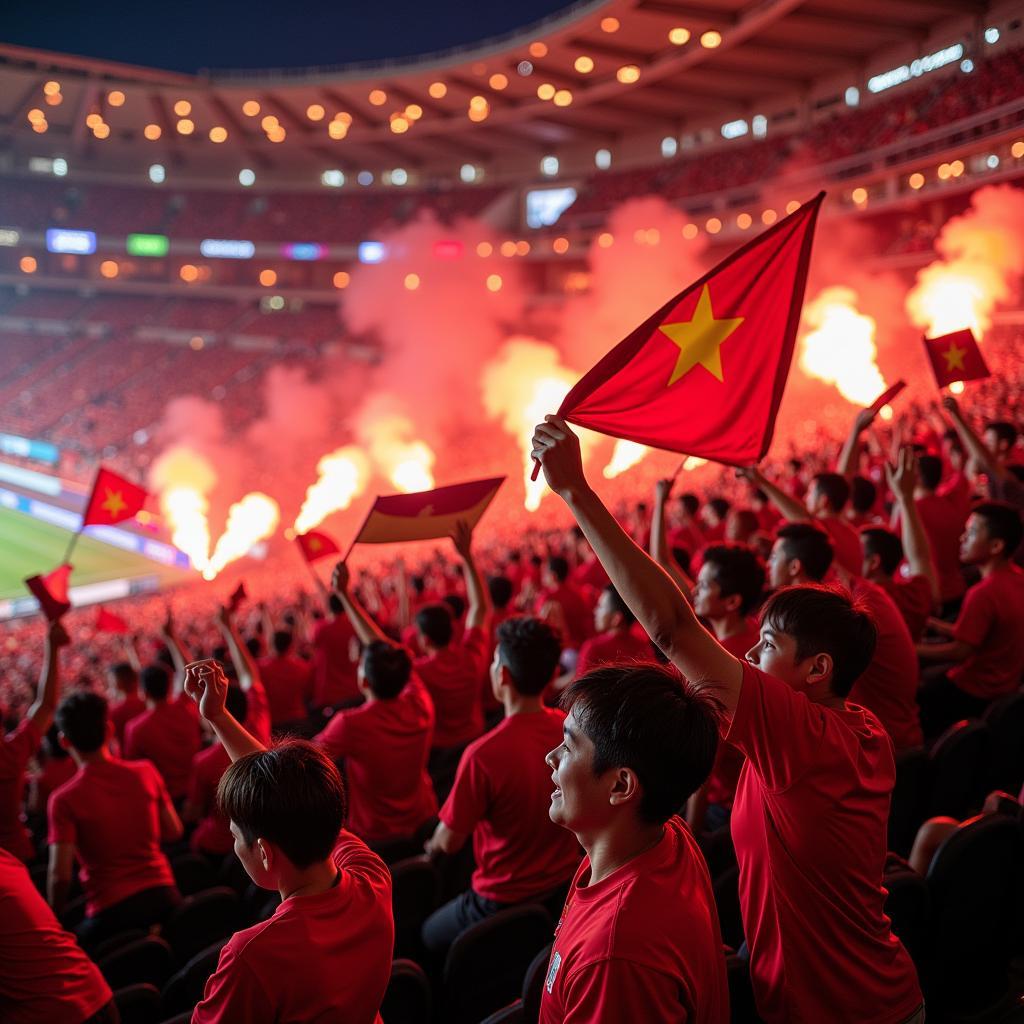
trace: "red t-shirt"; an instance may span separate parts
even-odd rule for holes
[[[913,640],[908,627],[895,603],[882,587],[860,577],[854,582],[853,595],[867,605],[876,623],[878,634],[875,653],[867,669],[854,683],[848,698],[850,702],[866,707],[875,714],[889,734],[897,752],[922,745],[923,741],[916,695],[919,681],[919,665]]]
[[[287,655],[263,658],[258,663],[260,678],[267,694],[271,719],[274,724],[306,718],[306,701],[312,699],[313,668],[309,663],[299,658]]]
[[[114,727],[119,746],[122,750],[124,743],[124,731],[127,723],[146,711],[146,703],[138,694],[128,693],[119,702],[109,704],[108,716]]]
[[[434,703],[435,717],[433,745],[438,748],[451,747],[466,743],[480,735],[483,730],[483,717],[480,696],[480,680],[489,656],[487,636],[480,628],[466,630],[460,642],[453,641],[445,648],[433,654],[414,659],[414,671],[424,683]]]
[[[110,759],[93,761],[84,765],[72,779],[53,793],[48,806],[48,843],[73,843],[80,866],[80,878],[87,900],[87,915],[92,916],[138,892],[154,887],[175,885],[171,868],[161,849],[160,807],[169,799],[163,782],[153,764]]]
[[[591,591],[600,591],[609,585],[610,581],[606,571],[597,558],[589,558],[572,569],[569,580],[573,586]]]
[[[892,599],[908,627],[912,640],[916,643],[920,641],[933,610],[933,599],[931,585],[926,577],[919,575],[907,577],[897,575],[883,580],[879,584]]]
[[[576,874],[556,932],[541,1000],[539,1024],[603,1024],[607,1022],[655,1022],[662,1024],[724,1024],[729,1021],[729,993],[720,930],[709,875],[698,847],[686,826],[675,816],[666,823],[664,836],[654,847],[631,860],[596,884],[588,884],[591,863],[585,858]]]
[[[649,643],[627,630],[622,632],[610,631],[591,638],[583,643],[579,653],[576,669],[577,678],[598,667],[611,664],[644,662],[650,664],[653,660],[653,654]]]
[[[692,557],[697,551],[706,546],[707,542],[703,533],[695,524],[687,523],[670,529],[667,534],[668,543],[670,548],[679,548],[685,551]]]
[[[437,801],[427,769],[434,724],[434,708],[429,694],[419,679],[414,676],[395,699],[369,701],[359,707],[338,712],[315,739],[334,759],[345,758],[350,830],[364,840],[377,841],[408,837],[437,812]]]
[[[929,541],[938,576],[940,597],[943,602],[953,600],[965,592],[965,583],[959,560],[959,540],[970,512],[970,489],[965,477],[959,477],[956,486],[940,494],[927,495],[916,499],[915,503]]]
[[[852,704],[837,711],[812,702],[783,682],[746,664],[738,704],[726,737],[748,757],[739,781],[731,824],[740,871],[740,900],[758,1012],[767,1024],[817,1024],[822,1021],[900,1024],[921,1006],[922,997],[912,960],[893,933],[883,909],[886,893],[882,885],[890,795],[895,778],[892,743],[874,715]]]
[[[948,677],[966,693],[984,699],[993,699],[1013,692],[1019,687],[1024,671],[1024,643],[1020,637],[1024,618],[1024,571],[1013,564],[990,573],[967,591],[953,631],[953,638],[976,647],[978,652],[949,670]]]
[[[545,606],[550,602],[558,604],[563,614],[568,634],[563,640],[566,647],[576,649],[593,633],[593,616],[592,609],[582,595],[578,588],[566,582],[554,588],[544,590],[538,595],[535,605],[535,614],[541,616]]]
[[[579,847],[574,835],[550,821],[551,773],[543,758],[562,742],[564,714],[556,708],[510,716],[467,748],[460,761],[452,791],[439,814],[440,820],[456,833],[472,834],[476,866],[471,883],[472,889],[481,897],[508,904],[526,901],[550,892],[570,879],[579,861]]]
[[[835,563],[849,574],[860,576],[863,564],[863,556],[859,533],[838,516],[818,517],[814,522],[823,528],[829,535],[833,543]]]
[[[356,634],[345,615],[335,619],[322,621],[315,628],[312,640],[314,681],[313,686],[313,702],[318,707],[330,705],[356,699],[360,696],[356,680],[358,667],[351,659],[351,644]]]
[[[192,759],[199,749],[201,735],[196,706],[190,698],[183,695],[157,705],[131,720],[126,726],[123,755],[128,760],[146,759],[152,762],[160,773],[172,797],[176,799],[186,796]]]
[[[394,936],[391,902],[391,876],[385,864],[352,834],[341,832],[333,857],[340,874],[336,885],[324,893],[286,898],[268,920],[234,934],[222,950],[216,971],[206,982],[204,998],[193,1011],[192,1024],[275,1024],[280,1021],[302,1021],[311,1024],[380,1024],[379,1010],[390,976]]]
[[[80,948],[73,935],[63,929],[33,884],[27,870],[19,860],[5,851],[0,851],[0,1018],[7,1024],[52,1024],[56,1022],[79,1024],[97,1013],[112,997],[111,990],[98,969]]]
[[[5,735],[0,732],[0,848],[10,852],[22,860],[27,862],[33,859],[35,853],[31,838],[22,818],[22,803],[25,785],[25,773],[28,762],[38,749],[41,741],[40,734],[29,718],[22,720],[14,731]]]

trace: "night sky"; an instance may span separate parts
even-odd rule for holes
[[[411,56],[478,41],[519,28],[572,5],[560,0],[386,0],[382,2],[323,0],[209,0],[205,2],[166,3],[140,0],[7,0],[0,23],[0,42],[190,73],[201,69],[302,67]]]

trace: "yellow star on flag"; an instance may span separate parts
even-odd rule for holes
[[[964,358],[966,350],[958,347],[955,343],[952,343],[947,351],[943,353],[946,364],[947,371],[951,371],[954,369],[964,369]]]
[[[715,319],[708,285],[705,283],[691,321],[661,325],[660,329],[680,350],[675,366],[667,386],[671,386],[684,376],[699,363],[720,382],[724,381],[721,361],[720,346],[744,321],[743,317],[737,318]]]
[[[110,488],[105,488],[105,498],[100,507],[112,516],[117,516],[123,509],[127,507],[122,492],[114,490]]]
[[[309,550],[315,552],[320,550],[322,546],[321,542],[318,538],[314,537],[309,540],[308,544]]]

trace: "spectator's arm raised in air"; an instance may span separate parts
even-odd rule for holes
[[[177,634],[172,612],[168,605],[166,618],[161,628],[160,634],[170,654],[174,667],[174,672],[172,694],[177,697],[182,691],[184,686],[185,668],[188,658],[187,654]]]
[[[995,459],[963,415],[955,398],[949,395],[942,397],[942,405],[950,417],[959,438],[979,471],[994,479],[1003,480],[1009,471]]]
[[[462,563],[462,570],[466,584],[469,604],[465,625],[465,629],[482,629],[486,631],[489,625],[491,616],[491,604],[489,592],[483,583],[472,552],[472,530],[464,520],[459,520],[451,534],[452,541]]]
[[[649,543],[649,552],[654,561],[666,571],[676,584],[688,602],[692,603],[693,582],[684,571],[673,555],[667,539],[667,526],[665,507],[670,496],[673,484],[673,479],[661,479],[656,484]]]
[[[365,646],[375,641],[390,642],[384,633],[368,614],[351,590],[351,582],[350,573],[346,563],[342,561],[337,563],[332,576],[332,587],[342,606],[361,644]]]
[[[541,463],[548,486],[566,502],[616,588],[648,634],[685,677],[697,686],[713,688],[730,718],[737,704],[743,676],[742,663],[723,649],[709,632],[701,625],[671,577],[629,538],[587,483],[582,467],[578,438],[561,417],[549,416],[534,429],[532,455]]]
[[[940,600],[940,591],[937,572],[933,558],[929,539],[922,522],[914,498],[914,491],[917,481],[917,459],[913,449],[908,446],[901,450],[895,469],[887,464],[885,468],[888,484],[900,509],[902,544],[912,574],[922,576],[928,580],[931,590],[933,603],[938,604]]]
[[[255,659],[241,638],[231,612],[227,607],[221,606],[217,613],[217,624],[225,640],[242,691],[248,691],[255,681],[259,680],[259,669]]]
[[[789,494],[767,479],[758,467],[752,466],[738,470],[737,475],[753,484],[762,490],[776,507],[785,520],[792,522],[805,522],[813,519],[808,509],[800,500]]]
[[[26,716],[40,736],[46,733],[52,724],[58,700],[60,680],[59,665],[59,650],[70,642],[68,635],[62,623],[57,620],[48,624],[44,650],[43,664],[37,687],[36,699],[30,707]]]
[[[874,421],[876,414],[869,408],[865,408],[859,411],[841,450],[837,463],[836,472],[849,479],[856,475],[862,435]]]
[[[263,751],[267,749],[241,725],[226,708],[226,700],[229,682],[220,665],[212,659],[190,663],[185,669],[185,693],[196,702],[201,715],[211,726],[233,762],[250,753]]]

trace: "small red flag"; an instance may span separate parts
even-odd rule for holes
[[[742,466],[762,458],[768,451],[795,344],[817,216],[824,192],[736,251],[705,276],[674,297],[606,355],[577,383],[562,404],[559,414],[580,426],[654,447]]]
[[[953,382],[987,378],[990,374],[971,329],[965,329],[932,339],[924,338],[924,343],[938,387],[942,388]]]
[[[439,538],[448,536],[460,519],[466,521],[471,528],[475,526],[506,478],[502,477],[469,482],[437,488],[429,491],[378,497],[353,543],[385,543]]]
[[[312,530],[302,534],[298,534],[295,538],[305,559],[309,563],[332,554],[340,554],[340,549],[334,540],[324,533]]]
[[[107,632],[117,634],[127,634],[129,631],[128,623],[123,619],[100,606],[97,610],[97,615],[95,625],[96,632]]]
[[[869,408],[871,412],[876,414],[880,412],[883,407],[888,404],[899,394],[905,389],[907,385],[905,381],[901,379],[887,389],[873,402]]]
[[[112,525],[135,516],[143,507],[148,497],[146,490],[106,468],[99,467],[82,521],[82,527],[93,525]]]
[[[68,594],[68,582],[72,567],[69,563],[64,563],[45,576],[35,575],[24,580],[27,589],[39,600],[40,607],[48,621],[54,621],[61,618],[71,607]]]
[[[247,597],[247,593],[243,582],[240,582],[230,596],[228,606],[230,613],[234,614],[242,603]]]

